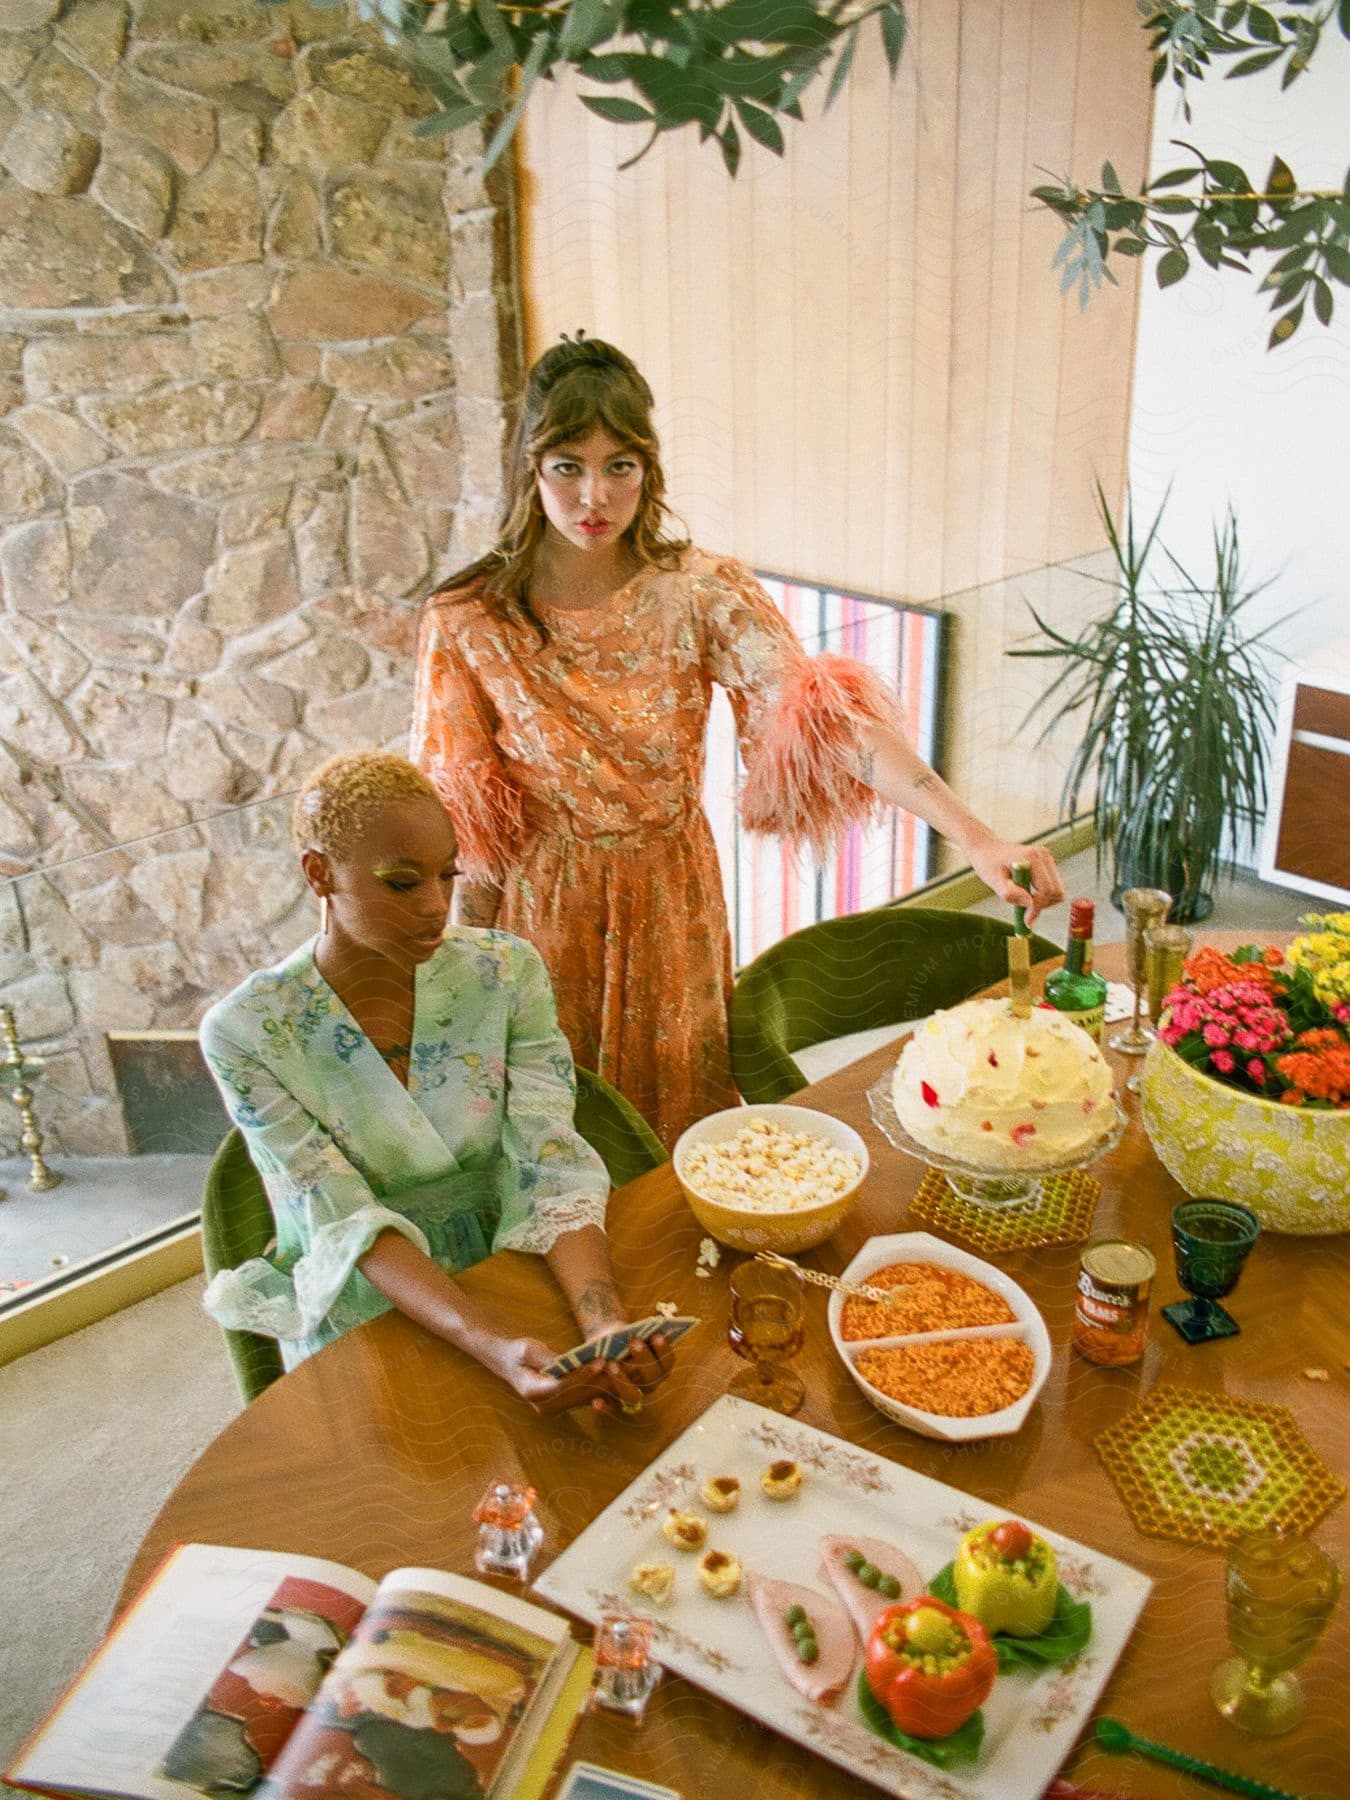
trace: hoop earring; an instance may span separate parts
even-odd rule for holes
[[[321,936],[326,936],[329,928],[329,897],[325,894],[319,897],[319,924]]]

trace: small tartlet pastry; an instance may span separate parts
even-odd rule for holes
[[[659,1605],[665,1604],[670,1598],[675,1582],[675,1570],[668,1564],[657,1562],[644,1562],[635,1565],[629,1577],[629,1587],[634,1593]]]
[[[707,1479],[701,1488],[699,1498],[709,1509],[717,1513],[729,1513],[739,1505],[741,1486],[739,1479],[732,1476],[718,1476]]]
[[[663,1522],[661,1529],[666,1540],[681,1551],[690,1552],[700,1550],[706,1541],[707,1527],[703,1519],[695,1512],[672,1509]]]
[[[803,1484],[804,1474],[799,1464],[792,1460],[782,1459],[770,1464],[761,1475],[760,1482],[763,1493],[771,1500],[782,1501],[795,1497]]]
[[[724,1599],[735,1595],[741,1584],[741,1567],[737,1558],[733,1554],[713,1548],[708,1551],[699,1559],[698,1570],[699,1581],[706,1592],[713,1598]]]

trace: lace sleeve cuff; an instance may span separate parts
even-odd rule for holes
[[[494,1250],[508,1249],[540,1255],[547,1254],[560,1237],[571,1231],[592,1225],[604,1230],[608,1201],[608,1191],[588,1190],[536,1200],[534,1210],[523,1220],[499,1230],[494,1240]]]
[[[249,1331],[265,1336],[291,1340],[306,1339],[317,1329],[338,1298],[357,1263],[384,1230],[395,1229],[426,1253],[429,1249],[427,1238],[410,1220],[400,1214],[372,1204],[319,1228],[289,1275],[264,1258],[252,1259],[232,1269],[218,1271],[203,1295],[203,1307],[222,1327]]]

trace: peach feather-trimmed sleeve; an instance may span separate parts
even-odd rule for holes
[[[709,671],[731,698],[746,769],[740,808],[745,827],[809,847],[823,861],[852,824],[870,819],[883,804],[858,773],[865,733],[874,727],[905,736],[906,728],[900,700],[873,670],[852,658],[826,653],[809,657],[766,591],[745,565],[726,559],[715,569],[715,593],[706,616]]]
[[[434,784],[454,825],[463,873],[470,881],[500,883],[522,836],[521,792],[503,766],[495,740],[493,709],[448,626],[442,608],[430,603],[422,614],[415,674],[413,719],[409,755]]]

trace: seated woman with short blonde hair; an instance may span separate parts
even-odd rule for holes
[[[294,836],[305,878],[320,900],[321,932],[273,968],[253,975],[207,1013],[200,1030],[204,1055],[266,1187],[278,1230],[273,1253],[216,1275],[204,1302],[219,1324],[277,1337],[287,1368],[392,1305],[476,1358],[542,1412],[584,1403],[633,1405],[668,1368],[664,1346],[555,1380],[541,1373],[555,1352],[464,1293],[452,1276],[502,1248],[545,1255],[586,1337],[627,1321],[611,1275],[603,1227],[609,1183],[604,1164],[574,1128],[575,1071],[542,962],[534,948],[505,931],[446,925],[456,871],[454,830],[431,783],[405,758],[367,749],[333,757],[307,779],[294,806]]]

